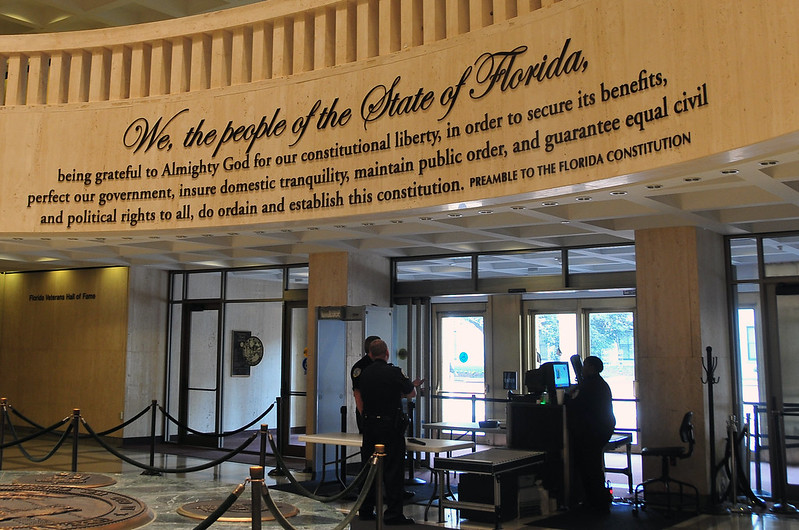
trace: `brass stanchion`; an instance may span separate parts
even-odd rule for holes
[[[383,497],[384,482],[383,484],[383,458],[386,456],[384,444],[376,444],[375,446],[374,455],[377,461],[377,474],[375,479],[376,483],[375,488],[376,514],[376,526],[377,530],[382,530],[384,522],[383,519],[384,504]]]
[[[264,424],[261,424],[260,429],[260,441],[259,460],[259,464],[261,467],[265,467],[268,430],[268,425]]]
[[[261,466],[250,466],[251,500],[251,512],[252,530],[261,530],[262,525],[261,502],[262,496],[264,493],[264,468]]]
[[[73,409],[73,416],[72,420],[73,436],[72,461],[72,472],[77,472],[78,448],[79,435],[80,415],[80,409]]]

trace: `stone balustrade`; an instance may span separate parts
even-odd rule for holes
[[[0,106],[18,106],[76,104],[154,97],[221,88],[300,74],[387,55],[451,37],[507,20],[554,3],[560,0],[343,0],[269,0],[255,4],[207,14],[133,26],[63,33],[0,36],[0,75],[7,80],[0,88]]]

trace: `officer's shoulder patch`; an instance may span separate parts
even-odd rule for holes
[[[360,367],[355,367],[352,371],[352,377],[357,377],[361,374],[361,370],[362,371]]]

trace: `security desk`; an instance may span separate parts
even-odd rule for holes
[[[570,506],[571,499],[572,477],[566,407],[562,405],[540,404],[527,400],[518,400],[507,403],[508,447],[515,449],[546,452],[547,457],[541,473],[543,485],[549,492],[550,498],[555,497],[561,506]]]
[[[501,475],[508,473],[531,469],[544,461],[545,453],[541,451],[530,451],[501,448],[493,448],[485,450],[454,457],[435,457],[433,472],[443,474],[450,471],[486,475],[493,477],[493,504],[489,504],[446,499],[443,476],[438,479],[439,495],[439,522],[444,522],[444,508],[467,509],[494,513],[495,526],[500,527],[502,518],[502,506]]]

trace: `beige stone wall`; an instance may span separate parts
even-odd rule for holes
[[[494,9],[489,23],[470,11],[468,32],[451,30],[452,19],[425,3],[419,14],[390,18],[388,36],[377,30],[389,11],[379,2],[377,12],[341,17],[333,7],[295,6],[304,16],[292,18],[291,30],[276,22],[269,25],[271,48],[253,35],[245,38],[247,65],[237,64],[235,19],[255,12],[234,10],[218,19],[227,29],[212,30],[215,18],[207,17],[183,27],[179,21],[156,26],[158,30],[180,36],[180,43],[199,42],[187,59],[172,42],[169,57],[182,62],[199,81],[184,91],[159,95],[148,88],[118,100],[88,97],[72,103],[39,105],[7,99],[0,116],[2,179],[0,183],[0,219],[6,233],[79,234],[200,230],[204,227],[265,228],[344,217],[365,219],[400,212],[430,212],[546,197],[549,193],[625,184],[683,171],[681,163],[691,160],[693,169],[741,157],[765,155],[768,147],[744,147],[778,137],[796,135],[799,98],[789,82],[799,74],[799,36],[793,27],[799,5],[790,1],[729,3],[721,0],[660,2],[571,0],[508,17]],[[166,70],[174,77],[180,65],[168,68],[154,40],[141,48],[121,41],[134,35],[130,28],[62,37],[95,43],[78,59],[72,56],[69,85],[106,68],[115,73],[115,47],[122,45],[138,68],[127,67],[127,80],[144,76],[151,83]],[[0,40],[0,54],[7,65],[26,65],[46,47],[66,46],[44,37]],[[353,40],[348,62],[324,61],[332,38],[344,33],[341,20],[358,20],[366,41]],[[258,54],[268,49],[272,68],[290,49],[291,76],[237,76],[240,69],[252,70]],[[36,81],[26,77],[9,83],[28,94]],[[318,57],[304,70],[298,66],[308,54]],[[106,93],[89,83],[74,90]],[[402,36],[416,27],[423,28],[416,39]],[[104,38],[111,52],[97,51]],[[351,148],[358,153],[339,154],[339,147]],[[152,24],[142,34],[155,39]],[[325,23],[333,8],[335,24]]]
[[[11,406],[35,422],[47,426],[53,424],[70,415],[73,408],[79,408],[82,415],[94,430],[99,432],[119,424],[124,410],[128,296],[128,268],[106,268],[85,270],[5,274],[5,294],[3,298],[2,340],[0,346],[0,394],[8,399]]]

